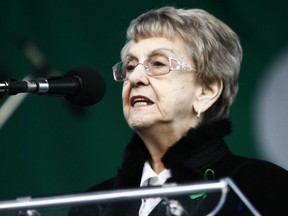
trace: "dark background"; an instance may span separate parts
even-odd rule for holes
[[[0,129],[0,182],[0,200],[8,200],[23,196],[41,196],[81,192],[87,188],[115,174],[122,159],[122,151],[132,134],[122,116],[121,93],[121,84],[113,81],[111,66],[120,60],[120,51],[126,39],[126,29],[131,19],[150,9],[167,5],[188,8],[201,8],[210,12],[225,22],[237,32],[243,45],[244,55],[240,78],[240,92],[230,114],[233,125],[233,133],[227,140],[232,151],[245,156],[268,159],[260,153],[252,122],[254,94],[265,73],[265,69],[274,58],[287,47],[288,30],[287,25],[287,1],[249,0],[187,0],[161,1],[153,0],[137,1],[125,0],[121,1],[63,0],[1,0],[0,5],[0,61],[1,75],[19,80],[30,74],[40,77],[41,71],[35,70],[35,66],[24,52],[23,45],[31,43],[38,48],[45,57],[46,64],[59,74],[63,74],[73,67],[84,66],[93,67],[101,73],[106,81],[107,89],[105,98],[99,104],[83,109],[76,108],[61,98],[29,94]],[[6,96],[1,99],[0,103],[4,105],[11,97]]]

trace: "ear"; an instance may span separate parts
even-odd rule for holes
[[[211,107],[217,100],[220,96],[222,92],[223,88],[223,84],[222,80],[218,79],[210,84],[197,84],[195,94],[196,92],[195,99],[193,105],[194,110],[196,113],[201,112],[201,113],[205,111]]]

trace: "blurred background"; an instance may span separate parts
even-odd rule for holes
[[[0,201],[26,196],[43,196],[81,192],[89,187],[114,175],[122,160],[122,152],[132,134],[122,116],[121,93],[121,84],[113,81],[111,67],[120,60],[120,51],[126,39],[126,29],[130,21],[147,10],[167,5],[185,8],[203,8],[225,22],[239,35],[244,51],[244,57],[240,77],[240,90],[230,115],[233,125],[233,134],[227,138],[231,151],[245,156],[266,159],[288,169],[287,151],[288,105],[288,40],[287,15],[288,3],[283,0],[270,1],[266,0],[156,0],[134,1],[130,0],[116,1],[74,0],[1,0],[0,5],[0,70],[1,80],[13,79],[20,80],[28,76],[40,77],[55,74],[63,75],[73,67],[86,66],[92,67],[101,73],[106,81],[107,89],[104,99],[96,105],[85,108],[76,107],[59,97],[28,95],[22,94],[14,111],[9,105],[10,117],[2,109],[20,96],[3,96],[0,100],[0,155],[0,180]]]

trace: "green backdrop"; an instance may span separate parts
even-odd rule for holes
[[[2,75],[19,80],[30,74],[40,74],[27,56],[27,50],[23,49],[22,42],[31,43],[42,53],[48,66],[59,74],[65,74],[70,68],[81,66],[90,66],[99,71],[106,80],[107,91],[104,99],[96,105],[82,109],[76,108],[61,98],[29,94],[13,113],[0,130],[0,181],[0,200],[8,200],[23,196],[42,196],[80,192],[101,181],[114,175],[122,159],[122,151],[132,134],[122,117],[121,94],[121,84],[113,82],[111,66],[120,59],[119,52],[125,41],[125,32],[130,20],[149,9],[166,5],[189,8],[193,7],[207,10],[231,26],[239,34],[244,50],[244,58],[240,78],[240,92],[231,112],[231,119],[233,123],[233,133],[228,139],[230,148],[239,154],[263,159],[254,135],[253,120],[253,103],[257,86],[265,74],[265,69],[270,61],[288,45],[287,10],[288,5],[287,1],[249,0],[150,0],[140,1],[125,0],[121,1],[63,0],[1,0],[0,5],[0,66]],[[5,104],[10,97],[6,96],[1,99],[0,104]]]

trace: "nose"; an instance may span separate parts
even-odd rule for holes
[[[147,68],[146,67],[143,63],[138,63],[138,64],[135,68],[133,72],[129,75],[128,80],[130,82],[131,86],[137,86],[144,85],[148,85],[149,81],[149,80],[146,73]]]

